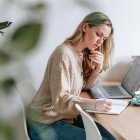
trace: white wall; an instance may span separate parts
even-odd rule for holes
[[[140,30],[139,26],[140,18],[140,7],[139,9],[140,1],[138,0],[118,0],[114,1],[110,0],[95,0],[97,1],[89,0],[45,0],[49,7],[45,17],[46,27],[44,32],[43,37],[39,45],[39,48],[34,51],[31,56],[29,56],[26,60],[32,74],[34,84],[38,87],[41,83],[49,56],[56,46],[60,44],[67,37],[73,32],[76,27],[86,14],[93,11],[99,11],[103,12],[109,16],[113,23],[115,30],[115,50],[114,57],[112,61],[112,67],[106,74],[104,78],[107,79],[111,79],[118,80],[122,79],[124,75],[128,70],[132,55],[140,55],[139,42],[139,36]],[[83,5],[80,1],[85,2],[87,6]],[[34,0],[31,2],[35,2]]]

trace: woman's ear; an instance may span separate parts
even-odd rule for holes
[[[87,23],[84,23],[82,27],[84,33],[85,32],[86,32],[89,26]]]

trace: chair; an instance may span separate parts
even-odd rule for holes
[[[81,116],[82,116],[83,123],[85,128],[86,136],[86,140],[102,140],[101,134],[100,133],[93,119],[89,114],[82,110],[83,109],[79,106],[81,105],[75,104],[75,108],[79,111]]]
[[[31,102],[31,101],[33,98],[36,92],[36,91],[32,84],[28,81],[23,81],[19,82],[16,86],[16,88],[19,94],[18,94],[20,97],[21,101],[22,117],[22,121],[24,122],[22,122],[24,129],[23,127],[24,135],[24,136],[26,140],[30,140],[29,136],[28,135],[27,129],[26,118],[26,110]]]

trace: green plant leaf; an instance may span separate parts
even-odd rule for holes
[[[38,11],[42,10],[46,8],[46,4],[41,2],[33,5],[31,5],[26,8],[32,11]]]
[[[6,21],[4,22],[0,22],[0,30],[8,27],[12,24],[12,22]]]
[[[8,78],[4,79],[4,80],[0,82],[0,87],[4,92],[8,94],[8,93],[12,93],[10,91],[12,90],[15,85],[16,82],[15,79],[11,78]]]
[[[4,64],[10,61],[11,57],[10,55],[1,50],[0,51],[0,64]]]
[[[19,27],[14,33],[12,36],[12,40],[11,41],[10,46],[9,46],[11,51],[9,52],[17,53],[15,52],[25,53],[30,51],[35,48],[40,38],[41,33],[42,29],[42,24],[40,23],[36,23],[31,22],[24,24],[25,25]]]
[[[14,140],[15,139],[14,129],[8,123],[2,121],[0,121],[0,136],[2,136],[3,140]],[[0,137],[1,138],[1,137]]]
[[[12,22],[6,21],[4,22],[0,22],[0,30],[3,29],[7,28],[8,27],[12,24]],[[4,32],[2,31],[0,31],[0,32],[3,36]]]

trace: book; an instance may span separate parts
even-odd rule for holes
[[[127,107],[131,100],[127,100],[113,99],[107,99],[105,100],[110,100],[113,104],[112,105],[112,109],[106,112],[99,111],[90,109],[85,110],[88,112],[98,113],[107,114],[119,114]]]

